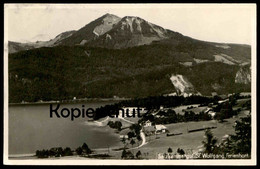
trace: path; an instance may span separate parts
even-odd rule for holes
[[[129,123],[134,124],[136,124],[134,122],[127,120],[120,116],[118,116],[118,118],[123,120]]]
[[[142,144],[141,144],[137,147],[130,148],[127,150],[137,149],[143,146],[149,142],[146,142],[146,138],[144,133],[141,129],[140,136],[142,139]]]
[[[101,121],[94,121],[96,125],[97,124],[99,126],[104,126],[103,123],[109,120],[109,116],[107,116],[106,119],[105,119]]]
[[[142,143],[137,147],[130,148],[127,150],[136,149],[137,149],[143,146],[149,142],[146,142],[146,138],[144,133],[141,128],[140,132],[140,136],[142,140]],[[101,121],[93,121],[99,126],[103,126],[103,122],[105,122],[109,120],[109,116],[107,116],[107,118]],[[131,124],[135,124],[135,123],[122,117],[123,116],[118,116],[118,118],[122,120]]]
[[[146,143],[146,138],[144,133],[141,128],[140,132],[140,136],[142,140],[142,144],[137,147],[130,148],[127,150],[135,149],[139,148],[148,143],[147,141]],[[123,120],[129,123],[134,124],[136,124],[134,122],[127,120],[120,116],[118,116],[118,118]]]

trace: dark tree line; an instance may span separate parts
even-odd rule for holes
[[[198,114],[196,114],[192,111],[186,111],[183,115],[181,114],[177,114],[174,110],[170,109],[166,110],[168,111],[164,111],[160,110],[156,115],[162,115],[164,116],[156,117],[151,114],[149,114],[145,116],[143,116],[143,118],[139,120],[139,124],[148,120],[152,122],[154,124],[167,124],[183,122],[194,121],[205,121],[210,120],[213,118],[207,113],[203,112],[203,111]]]
[[[102,107],[96,109],[96,113],[94,119],[97,119],[108,116],[108,112],[113,115],[116,115],[119,111],[120,108],[125,107],[144,107],[148,110],[155,109],[159,109],[161,106],[166,107],[174,107],[182,105],[197,104],[207,104],[211,102],[212,102],[212,98],[200,96],[182,97],[184,96],[152,96],[154,97],[138,98],[122,101],[118,103],[111,105],[102,106]],[[174,112],[170,112],[168,113],[174,116]]]
[[[36,152],[36,156],[39,158],[57,157],[68,156],[72,156],[74,151],[72,150],[70,149],[72,148],[67,147],[64,149],[61,147],[54,147],[56,148],[52,148],[48,150],[49,149],[45,150],[46,149],[41,150],[37,150]],[[92,153],[92,151],[85,142],[82,146],[78,147],[75,151],[77,155],[87,155]]]
[[[116,122],[110,121],[106,124],[111,128],[113,128],[118,130],[119,131],[123,130],[122,129],[122,123],[119,121],[114,121]]]

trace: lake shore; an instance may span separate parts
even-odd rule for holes
[[[120,155],[122,150],[118,150],[124,145],[117,145],[119,146],[115,146],[106,148],[97,148],[91,149],[95,152],[89,156],[81,156],[77,155],[58,157],[39,158],[34,154],[17,154],[9,155],[9,159],[12,160],[57,160],[61,159],[62,160],[89,160],[108,159],[118,159],[118,155],[119,153]],[[86,123],[86,125],[93,125],[99,127],[106,127],[107,122],[111,119],[107,116],[99,120]],[[145,135],[141,128],[140,134],[141,132],[141,137],[142,141],[141,144],[135,147],[130,148],[126,148],[129,150],[133,150],[138,149],[147,144],[148,143],[145,137]],[[134,124],[134,122],[132,122],[121,117],[120,119],[130,124]],[[111,130],[109,131],[114,133],[112,134],[117,134],[118,136],[121,135],[113,130]],[[101,156],[106,154],[110,154],[110,156],[106,157]],[[115,157],[114,154],[117,154]]]
[[[53,104],[66,104],[77,103],[94,102],[99,102],[116,101],[120,101],[129,100],[132,98],[84,98],[82,99],[65,100],[57,101],[59,100],[55,101],[46,101],[30,102],[13,103],[8,103],[9,106],[22,105],[36,105]]]

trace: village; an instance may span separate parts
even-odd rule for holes
[[[169,107],[165,106],[159,106],[159,108],[151,109],[147,113],[147,108],[143,107],[125,106],[121,107],[121,113],[117,114],[117,118],[113,118],[107,116],[99,120],[94,121],[93,124],[108,129],[118,135],[119,142],[118,146],[104,148],[102,149],[93,149],[89,150],[89,153],[81,153],[80,147],[76,150],[71,150],[67,148],[63,150],[63,154],[67,154],[80,157],[89,158],[116,159],[190,159],[203,158],[203,153],[205,150],[202,142],[205,137],[204,135],[206,130],[211,130],[216,137],[219,143],[226,139],[232,134],[234,134],[234,126],[237,120],[241,118],[250,115],[251,109],[251,93],[238,93],[226,96],[224,95],[210,97],[212,102],[208,102],[197,104],[182,104],[178,106]],[[38,150],[37,153],[43,156],[44,152]],[[124,116],[126,111],[129,116]],[[135,116],[137,112],[141,114]],[[64,158],[60,154],[59,158]],[[84,145],[83,149],[88,146]]]
[[[210,129],[216,134],[220,141],[226,138],[228,135],[233,133],[235,121],[250,114],[250,110],[247,106],[251,100],[251,93],[241,93],[239,94],[235,94],[215,96],[212,97],[218,97],[218,101],[207,104],[196,104],[182,105],[175,107],[166,107],[160,106],[160,109],[155,109],[146,114],[145,107],[140,107],[142,117],[137,118],[125,117],[119,116],[119,119],[109,119],[112,120],[118,120],[121,122],[122,126],[120,130],[116,131],[119,135],[119,139],[123,142],[123,146],[120,150],[124,149],[124,148],[130,151],[137,149],[147,155],[146,158],[162,158],[157,155],[162,153],[162,145],[166,151],[170,147],[183,148],[185,152],[191,154],[203,152],[203,147],[201,146],[201,142],[205,130]],[[136,111],[137,107],[123,107],[124,110],[128,109],[131,117]],[[136,131],[139,128],[134,126],[139,126],[140,132]],[[116,152],[111,154],[118,156]]]

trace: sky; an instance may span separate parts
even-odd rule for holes
[[[26,41],[47,40],[53,38],[60,33],[71,30],[77,30],[94,20],[107,13],[113,14],[120,17],[129,16],[137,16],[150,22],[171,30],[178,32],[186,36],[201,40],[215,42],[228,43],[251,44],[252,36],[252,30],[255,25],[255,6],[251,4],[167,4],[95,4],[41,4],[5,4],[5,20],[7,27],[5,31],[8,35],[8,40],[22,42]]]

